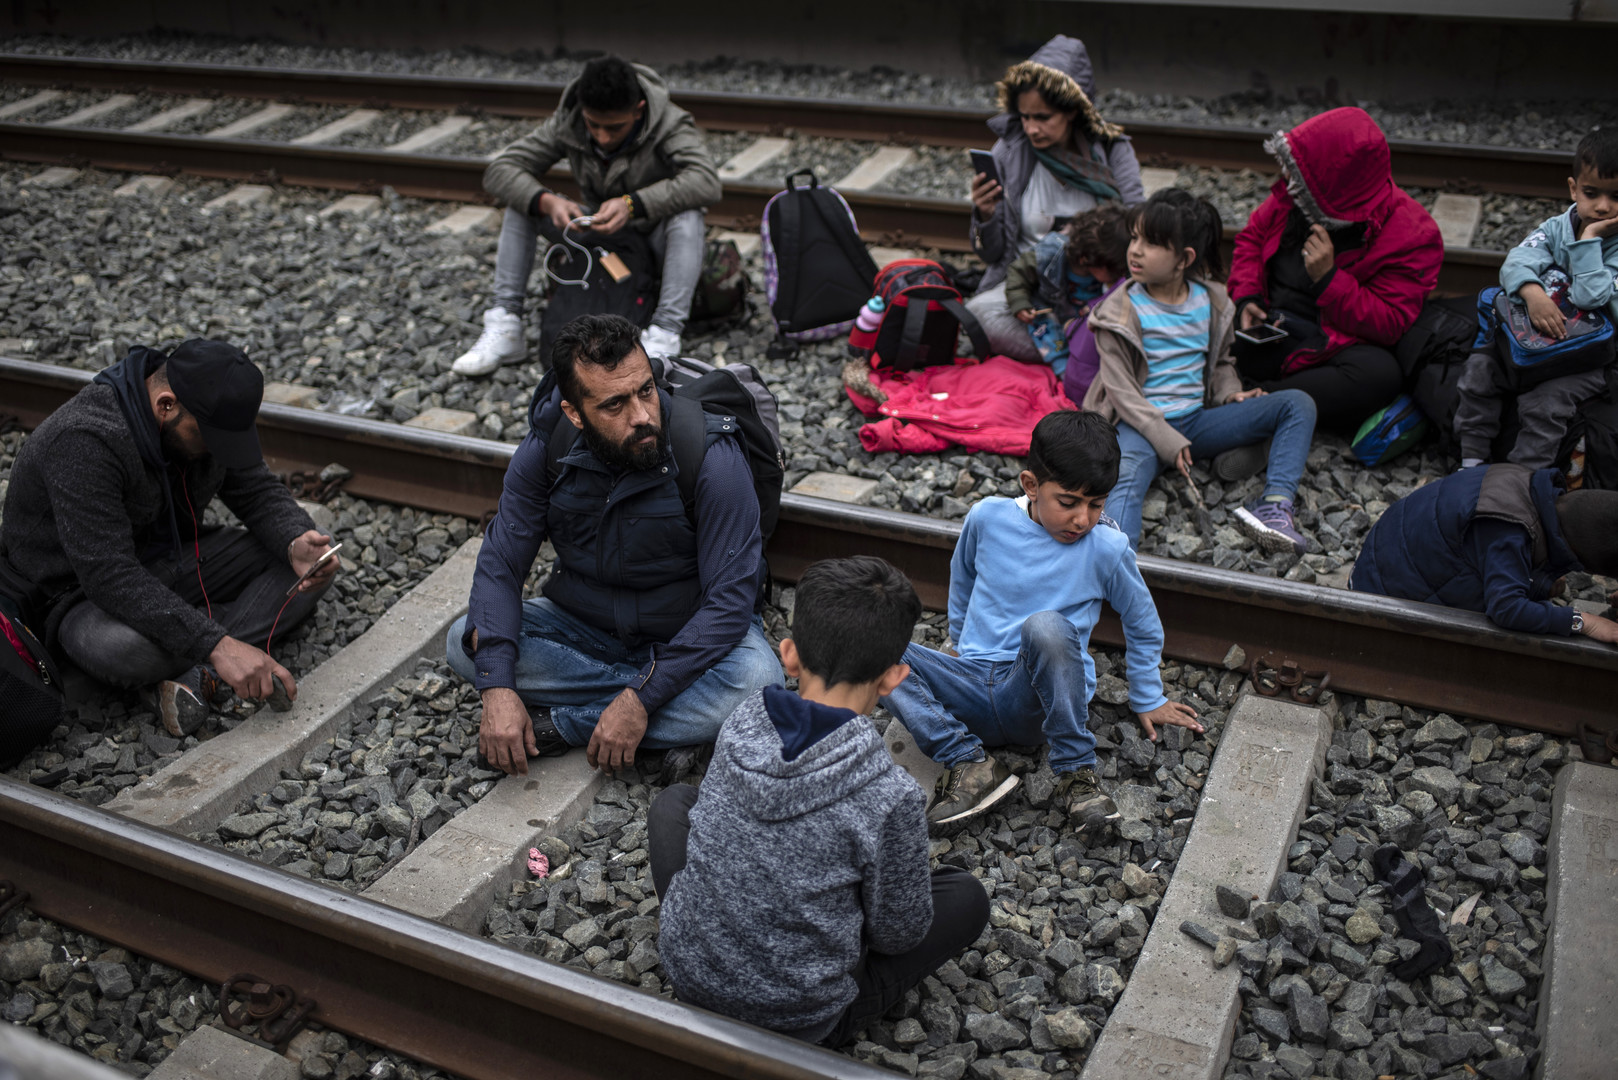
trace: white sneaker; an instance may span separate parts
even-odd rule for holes
[[[452,365],[453,373],[465,376],[480,376],[490,374],[504,364],[522,362],[527,354],[521,317],[512,314],[502,308],[497,307],[486,310],[483,317],[484,331],[472,348],[455,360]]]
[[[681,338],[676,334],[655,324],[646,328],[641,335],[641,345],[648,356],[656,358],[679,358],[681,351]]]

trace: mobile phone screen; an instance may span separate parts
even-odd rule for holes
[[[344,544],[340,542],[330,548],[288,589],[286,595],[291,597],[299,587],[313,575],[319,571],[336,556]]]
[[[997,181],[1000,179],[992,153],[988,151],[974,149],[969,151],[974,175],[981,172],[991,180]]]

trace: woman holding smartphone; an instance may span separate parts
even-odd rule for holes
[[[1118,126],[1107,122],[1093,106],[1094,80],[1087,49],[1080,40],[1058,34],[1022,63],[1010,67],[998,85],[1001,113],[988,122],[997,139],[992,148],[992,173],[980,152],[975,153],[970,236],[973,248],[988,266],[977,294],[966,304],[982,324],[994,351],[1025,361],[1038,361],[1039,353],[1022,324],[1008,310],[1005,293],[1006,270],[1019,254],[1034,247],[1057,223],[1109,201],[1132,205],[1145,201],[1138,162],[1129,139]]]

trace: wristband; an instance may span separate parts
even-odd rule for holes
[[[631,217],[636,216],[636,204],[631,194],[625,194],[620,198],[625,202]]]
[[[1584,618],[1581,612],[1575,611],[1572,617],[1572,632],[1579,635],[1583,634],[1585,626]]]

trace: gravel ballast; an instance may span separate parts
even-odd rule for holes
[[[1556,770],[1581,755],[1570,742],[1380,701],[1343,697],[1325,778],[1314,785],[1307,814],[1271,901],[1254,907],[1251,924],[1262,939],[1237,951],[1244,1002],[1226,1078],[1300,1078],[1318,1075],[1357,1080],[1396,1076],[1522,1080],[1533,1072],[1539,1047],[1534,1029],[1546,936],[1545,845],[1551,824],[1550,796]],[[1453,962],[1407,984],[1389,970],[1416,951],[1416,943],[1400,936],[1386,892],[1376,880],[1368,858],[1382,844],[1397,844],[1425,875],[1425,893],[1454,949]]]
[[[1088,850],[1070,834],[1043,751],[995,750],[1025,781],[1005,803],[962,834],[930,844],[934,862],[972,871],[991,893],[991,925],[971,948],[946,964],[844,1051],[903,1073],[928,1077],[1075,1077],[1087,1050],[1122,992],[1185,842],[1215,748],[1242,679],[1238,673],[1169,662],[1162,669],[1168,697],[1195,705],[1208,731],[1164,728],[1158,743],[1146,741],[1128,709],[1121,654],[1106,649],[1095,654],[1100,687],[1090,707],[1104,787],[1120,802],[1119,829]],[[518,881],[489,909],[484,931],[496,941],[656,993],[670,993],[657,954],[657,900],[651,884],[645,815],[660,786],[656,756],[606,783],[582,822],[540,844],[554,871],[547,880]],[[793,591],[785,589],[765,615],[771,641],[782,636]],[[927,613],[912,638],[939,647],[947,634],[943,614]]]
[[[0,919],[0,1019],[34,1029],[45,1037],[136,1077],[145,1077],[171,1054],[191,1031],[219,1020],[219,987],[36,915],[23,905]],[[306,1080],[449,1080],[437,1069],[388,1053],[364,1041],[314,1026],[294,1038],[293,1048],[300,1053],[299,1074]]]

